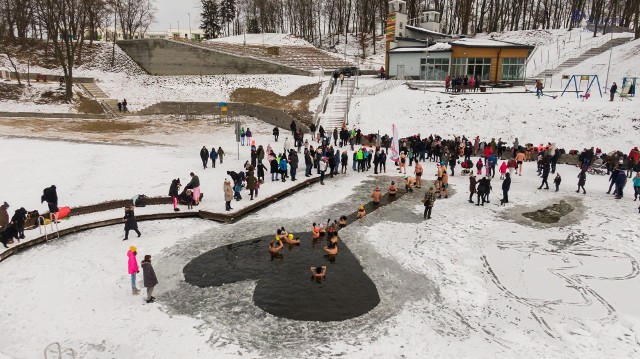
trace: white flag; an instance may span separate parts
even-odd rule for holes
[[[391,160],[395,162],[399,161],[399,139],[397,127],[394,123],[392,126],[392,136],[393,136],[391,144]]]

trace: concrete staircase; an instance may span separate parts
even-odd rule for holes
[[[286,45],[274,46],[248,45],[218,42],[202,41],[197,46],[240,56],[250,56],[259,59],[270,61],[294,68],[306,71],[313,71],[321,68],[326,71],[344,67],[350,67],[355,65],[352,61],[339,58],[331,55],[317,48],[310,46],[300,46]]]
[[[573,67],[592,57],[596,56],[603,53],[608,50],[612,47],[618,46],[628,42],[633,38],[627,37],[622,38],[616,38],[608,41],[603,44],[599,47],[593,48],[587,51],[578,57],[569,59],[564,62],[554,69],[548,69],[540,73],[537,77],[545,77],[554,75],[560,72],[565,69]]]
[[[109,97],[93,82],[91,83],[83,83],[79,85],[92,96],[96,99],[105,99]]]
[[[345,78],[344,82],[341,86],[339,79],[332,92],[328,96],[327,101],[322,113],[318,116],[320,125],[328,132],[332,132],[334,128],[341,128],[342,125],[346,118],[350,99],[353,95],[355,84],[355,78]]]
[[[90,95],[101,104],[106,114],[113,116],[117,116],[117,104],[118,100],[109,98],[109,96],[103,92],[95,82],[89,83],[83,83],[79,85],[84,91]]]

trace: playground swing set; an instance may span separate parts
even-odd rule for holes
[[[569,79],[561,94],[562,97],[567,92],[575,92],[577,98],[582,98],[584,101],[590,97],[590,90],[596,82],[600,97],[603,97],[600,83],[597,75],[572,75],[571,77],[563,75],[563,79]],[[630,97],[635,97],[635,90],[638,77],[624,77],[622,83],[619,93],[620,100],[624,100],[626,99],[631,100]],[[580,88],[583,81],[587,81],[587,87],[583,94],[580,94]],[[573,84],[575,90],[571,90],[567,91],[571,84]]]
[[[562,97],[565,93],[571,84],[573,84],[575,90],[573,91],[570,90],[569,92],[575,92],[578,99],[582,97],[587,100],[590,96],[590,90],[594,83],[597,83],[597,88],[601,97],[603,97],[601,87],[599,80],[598,75],[572,75],[563,90],[560,96]],[[580,94],[580,89],[582,81],[586,81],[588,85],[583,95]]]

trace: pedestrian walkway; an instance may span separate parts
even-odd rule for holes
[[[338,80],[334,87],[332,93],[328,95],[327,102],[323,112],[319,116],[319,124],[327,131],[331,131],[335,128],[341,128],[342,124],[348,120],[348,108],[351,98],[353,95],[355,84],[354,78],[346,78],[342,84]]]
[[[89,83],[85,83],[79,84],[79,86],[101,104],[104,110],[107,114],[112,116],[116,116],[117,104],[118,100],[109,98],[109,96],[94,82]]]

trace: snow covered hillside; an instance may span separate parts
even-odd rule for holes
[[[640,40],[635,40],[628,43],[618,46],[612,48],[612,52],[608,51],[585,61],[581,64],[574,67],[563,70],[561,74],[553,77],[554,84],[560,84],[560,79],[562,74],[575,74],[598,75],[601,85],[605,86],[610,56],[611,58],[611,65],[609,75],[609,86],[616,81],[620,90],[623,77],[636,77],[640,78],[640,61],[638,61],[640,54]],[[583,86],[586,86],[586,82],[583,82]]]
[[[576,28],[570,31],[566,29],[532,30],[509,31],[498,33],[484,34],[486,33],[477,34],[475,38],[490,38],[535,46],[533,51],[527,64],[527,72],[528,76],[540,73],[547,69],[554,69],[568,59],[577,57],[591,48],[599,46],[611,39],[610,34],[593,37],[593,32],[584,31],[580,28]],[[633,33],[614,33],[612,38],[633,37]]]
[[[437,134],[443,136],[464,135],[474,137],[479,134],[483,138],[501,138],[510,144],[517,136],[522,144],[524,140],[536,144],[554,142],[567,150],[595,146],[607,151],[618,149],[626,151],[637,144],[637,139],[640,132],[640,117],[637,104],[631,101],[619,102],[609,102],[606,96],[601,98],[592,91],[592,97],[586,101],[577,100],[575,94],[568,93],[555,99],[545,96],[539,99],[532,92],[524,93],[522,87],[512,91],[488,90],[488,94],[466,93],[459,95],[444,94],[436,89],[429,91],[410,90],[405,86],[399,86],[372,96],[356,97],[351,101],[350,125],[358,126],[366,133],[391,133],[391,124],[397,124],[401,138],[418,133],[424,135]],[[381,80],[363,79],[361,86],[376,86]],[[548,95],[561,95],[556,92]]]

